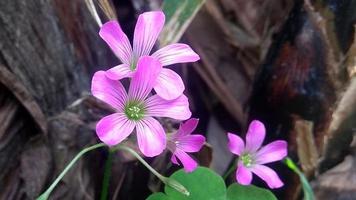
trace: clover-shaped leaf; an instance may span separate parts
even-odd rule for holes
[[[257,187],[253,185],[248,186],[244,186],[237,184],[232,184],[228,187],[227,192],[227,196],[226,200],[277,200],[277,199],[273,194],[271,191],[261,188]]]
[[[191,173],[187,173],[183,170],[179,170],[171,175],[170,178],[174,179],[180,183],[189,191],[190,195],[186,196],[172,188],[168,186],[164,186],[165,193],[160,192],[150,195],[146,200],[257,200],[277,200],[273,193],[268,190],[264,189],[254,186],[244,186],[236,184],[231,184],[227,190],[226,185],[221,177],[213,171],[207,168],[203,167],[198,167],[195,171]]]
[[[225,200],[226,192],[226,187],[224,182],[222,178],[217,174],[211,170],[207,168],[202,167],[198,167],[195,171],[191,173],[187,173],[183,170],[179,170],[171,175],[170,178],[174,179],[183,185],[189,191],[190,195],[186,196],[172,188],[166,185],[164,189],[166,194],[160,193],[156,193],[150,196],[147,200],[204,200]]]

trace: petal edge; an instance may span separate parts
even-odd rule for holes
[[[246,135],[246,150],[250,152],[256,152],[261,146],[265,138],[266,131],[263,123],[257,120],[253,120],[250,124]]]
[[[99,32],[100,37],[106,42],[115,54],[121,61],[129,66],[130,62],[132,55],[132,48],[130,43],[126,35],[122,30],[118,22],[116,21],[110,21],[108,22],[104,23]]]
[[[148,117],[138,122],[136,126],[137,140],[139,148],[144,155],[148,157],[153,157],[158,155],[161,154],[166,147],[166,135],[163,128],[160,123],[156,120],[150,117]]]
[[[190,46],[186,44],[178,43],[174,43],[176,44],[171,44],[164,47],[158,50],[154,53],[151,55],[153,56],[159,59],[163,66],[165,66],[180,63],[194,62],[199,60],[200,58],[198,54],[192,50]]]
[[[133,47],[133,51],[136,57],[137,58],[138,58],[145,55],[149,55],[149,54],[153,47],[162,29],[165,22],[165,16],[163,12],[161,11],[152,11],[150,12],[146,12],[140,15],[139,16],[135,27],[134,36]]]
[[[254,165],[251,169],[252,172],[254,173],[267,183],[267,184],[271,189],[278,188],[282,187],[284,185],[275,171],[268,167],[263,165]]]
[[[160,73],[155,84],[154,88],[157,94],[163,98],[167,100],[173,100],[177,98],[181,95],[182,95],[185,88],[182,78],[177,73],[170,69],[164,68],[163,68]]]
[[[99,138],[102,141],[106,144],[110,146],[116,145],[117,144],[121,142],[131,134],[135,126],[134,125],[131,121],[127,120],[127,118],[121,113],[116,113],[107,116],[103,118],[97,123],[96,127],[96,131]]]
[[[243,141],[239,136],[232,133],[228,133],[228,138],[229,142],[228,143],[228,147],[230,151],[231,152],[235,154],[240,156],[245,150],[245,145]]]

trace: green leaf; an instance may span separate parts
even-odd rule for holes
[[[163,193],[159,192],[160,193],[155,193],[149,196],[146,200],[169,200],[169,197]]]
[[[165,188],[165,193],[155,193],[148,197],[147,200],[278,200],[271,191],[251,185],[252,186],[245,186],[239,185],[235,183],[231,185],[226,190],[226,185],[221,177],[213,171],[207,168],[202,167],[198,167],[195,171],[191,173],[187,173],[182,169],[172,174],[169,178],[176,180],[181,184],[189,191],[190,195],[186,196],[174,189],[166,185]]]
[[[298,174],[299,177],[301,182],[304,194],[304,200],[315,200],[314,194],[312,189],[307,179],[302,172],[292,160],[288,157],[284,160],[284,162],[287,166],[289,168],[297,174]]]
[[[170,43],[174,43],[178,41],[181,37],[191,22],[194,17],[201,7],[204,4],[205,0],[164,0],[163,5],[163,11],[166,16],[166,24],[161,34],[159,40],[162,47]]]
[[[150,196],[147,200],[170,200],[168,199],[175,200],[226,200],[226,187],[224,182],[222,178],[217,174],[213,171],[207,168],[202,167],[198,167],[195,171],[191,173],[186,173],[183,169],[179,170],[171,175],[170,178],[174,179],[183,185],[189,191],[190,195],[186,196],[172,188],[168,186],[165,186],[165,195],[162,193],[157,193]]]
[[[273,194],[271,191],[257,187],[252,185],[248,186],[244,186],[236,184],[233,184],[229,186],[227,190],[227,200],[277,200],[277,199]]]

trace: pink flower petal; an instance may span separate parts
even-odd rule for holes
[[[177,147],[185,152],[197,152],[201,149],[205,142],[205,137],[201,135],[189,135],[179,138],[178,139],[176,142]]]
[[[163,128],[160,123],[156,120],[150,117],[148,117],[138,122],[136,127],[137,137],[138,144],[139,148],[144,155],[148,157],[153,157],[159,155],[166,147],[166,135]]]
[[[263,165],[254,165],[251,169],[251,171],[264,180],[271,189],[278,188],[282,187],[284,185],[282,181],[280,179],[275,171],[268,167]]]
[[[130,86],[128,94],[129,94],[130,99],[140,101],[142,101],[148,96],[152,89],[162,68],[162,67],[158,60],[152,57],[148,56],[144,56],[139,59],[136,72],[134,74],[131,80]]]
[[[182,95],[176,99],[172,100],[169,101],[164,99],[157,95],[153,95],[147,99],[145,104],[147,108],[147,115],[157,117],[167,117],[179,120],[185,120],[191,117],[191,113],[189,109],[189,103],[187,97],[184,95]]]
[[[126,35],[122,30],[119,24],[115,21],[111,21],[104,23],[100,30],[99,34],[102,39],[107,43],[118,58],[124,63],[128,65],[130,65],[131,57],[132,59],[132,50],[131,45]]]
[[[199,55],[194,52],[190,47],[190,46],[185,44],[179,43],[174,43],[176,44],[171,44],[164,47],[160,49],[153,54],[151,55],[159,59],[163,66],[179,63],[194,62],[200,59]]]
[[[173,154],[172,154],[171,158],[171,162],[177,165],[180,165],[178,161],[177,160],[176,156]]]
[[[127,64],[121,64],[119,65],[114,67],[106,71],[106,76],[110,79],[115,80],[119,80],[126,77],[130,77],[132,73],[132,72]]]
[[[160,74],[154,87],[155,90],[157,94],[163,98],[168,100],[172,100],[178,98],[183,92],[185,88],[184,84],[180,76],[175,72],[169,69],[163,68]]]
[[[190,172],[194,171],[197,167],[198,166],[197,162],[193,159],[186,153],[183,151],[179,149],[176,149],[176,151],[174,153],[175,156],[180,160],[183,165],[184,169],[186,172]]]
[[[258,164],[263,164],[272,162],[280,160],[287,156],[287,142],[282,140],[278,140],[268,144],[260,149],[257,153],[256,156],[256,161],[254,161]]]
[[[229,150],[233,153],[240,156],[244,152],[245,148],[244,145],[245,147],[243,140],[238,136],[232,133],[228,133],[228,138],[229,142],[228,145]]]
[[[180,137],[188,135],[192,133],[196,128],[199,122],[199,119],[193,118],[190,119],[183,123],[181,123],[179,128],[176,134],[175,133],[175,137]]]
[[[238,163],[238,165],[236,173],[236,179],[239,184],[244,185],[250,185],[252,181],[252,175],[251,171],[247,168],[241,163]]]
[[[135,126],[133,122],[128,120],[126,116],[122,113],[117,113],[109,115],[103,118],[97,123],[96,127],[96,131],[99,138],[102,141],[106,144],[110,146],[116,145],[117,144],[121,142],[131,134]]]
[[[163,12],[159,11],[153,11],[151,12],[146,12],[140,15],[138,18],[135,29],[134,34],[133,51],[136,57],[137,58],[138,58],[145,55],[149,55],[149,54],[153,47],[158,37],[158,36],[162,29],[165,21],[165,16]]]
[[[123,86],[119,81],[115,81],[107,78],[104,71],[99,71],[94,74],[94,75],[92,79],[91,91],[93,95],[94,96],[99,99],[107,103],[117,110],[119,111],[124,109],[124,104],[127,97],[126,91],[125,90]]]
[[[261,146],[264,140],[266,131],[264,126],[263,123],[257,120],[253,120],[250,124],[246,136],[246,150],[249,152],[254,152],[258,150]]]

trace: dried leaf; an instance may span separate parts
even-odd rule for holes
[[[296,138],[297,146],[298,157],[302,167],[304,173],[308,176],[312,175],[312,174],[317,166],[318,162],[318,157],[319,159],[318,152],[314,139],[313,130],[313,122],[308,121],[304,120],[296,120],[295,123]]]
[[[164,46],[170,43],[174,43],[178,41],[181,37],[203,4],[204,4],[205,0],[164,0],[163,6],[163,10],[166,16],[166,24],[160,35],[159,41],[161,46]]]

